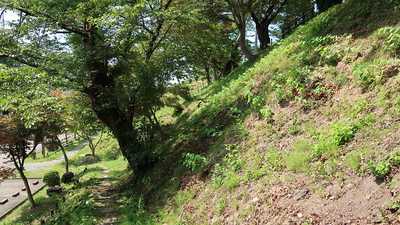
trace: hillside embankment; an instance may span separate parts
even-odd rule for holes
[[[167,224],[357,224],[400,223],[398,210],[400,187],[397,173],[400,162],[400,25],[400,9],[398,1],[372,1],[350,0],[316,17],[279,43],[256,62],[246,64],[236,70],[228,77],[211,85],[195,97],[200,100],[186,104],[185,110],[179,117],[163,118],[172,138],[156,147],[162,154],[160,162],[142,178],[132,190],[146,200],[144,210],[133,213],[132,218],[150,218],[154,223]],[[139,199],[137,195],[132,195],[132,199]]]

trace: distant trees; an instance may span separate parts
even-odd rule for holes
[[[256,29],[255,30],[260,44],[259,46],[261,50],[266,49],[271,44],[270,31],[270,26],[275,23],[282,23],[284,19],[289,14],[288,12],[296,8],[299,12],[298,14],[302,13],[303,8],[311,9],[311,0],[263,0],[259,1],[251,0],[225,0],[228,6],[228,8],[239,31],[240,48],[245,57],[250,60],[256,59],[257,55],[249,50],[246,44],[246,33],[248,25],[250,22],[254,23]]]
[[[225,76],[233,69],[237,66],[241,59],[241,56],[234,23],[227,13],[227,11],[223,1],[215,0],[217,1],[202,1],[198,3],[196,13],[191,16],[185,17],[183,23],[179,23],[173,31],[172,29],[171,41],[181,48],[185,55],[183,56],[186,60],[186,64],[187,70],[181,68],[188,73],[197,76],[202,73],[209,84],[213,81]]]
[[[14,127],[19,129],[18,137],[27,141],[32,141],[34,149],[45,138],[50,140],[45,145],[52,144],[62,149],[65,157],[66,165],[66,170],[68,170],[68,159],[62,145],[60,140],[58,139],[58,135],[65,133],[67,119],[64,112],[66,102],[62,99],[61,92],[54,90],[54,87],[50,86],[49,78],[43,73],[37,73],[36,70],[29,67],[7,67],[0,64],[0,95],[4,96],[0,102],[0,110],[8,110],[7,114],[2,116],[3,120],[8,120],[9,124],[4,124],[4,129],[9,129],[6,127]],[[29,154],[33,153],[33,149],[29,149]],[[21,156],[25,156],[23,153]]]
[[[100,121],[96,116],[96,115],[90,107],[90,102],[82,93],[76,92],[69,98],[71,104],[69,104],[67,110],[68,116],[70,120],[67,125],[70,131],[72,131],[80,137],[88,141],[88,145],[90,149],[93,156],[96,154],[96,147],[100,140],[102,135],[106,128],[105,124]],[[99,134],[100,132],[100,139],[96,142],[93,141],[93,136]]]

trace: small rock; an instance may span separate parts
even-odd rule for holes
[[[299,200],[304,197],[304,196],[308,194],[309,190],[307,189],[303,189],[305,190],[302,190],[292,198],[295,200]]]
[[[300,219],[301,217],[302,219],[303,215],[302,213],[298,213],[297,215]]]
[[[63,188],[57,185],[56,186],[48,188],[46,191],[47,195],[50,196],[55,193],[57,194],[62,193],[63,190],[61,189]]]
[[[371,199],[371,196],[366,196],[366,199],[369,200]]]
[[[66,172],[68,173],[64,173],[62,176],[61,181],[64,183],[68,183],[72,182],[74,177],[74,173],[70,172]]]
[[[252,199],[252,202],[254,205],[258,203],[260,200],[258,197],[256,197]]]

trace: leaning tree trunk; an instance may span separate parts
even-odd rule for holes
[[[116,118],[112,120],[113,122],[110,127],[113,134],[117,140],[122,154],[127,159],[129,164],[132,169],[136,171],[143,170],[147,163],[146,154],[143,149],[142,145],[138,139],[138,135],[132,124],[132,121],[122,116]]]
[[[23,164],[19,166],[15,159],[13,159],[14,163],[14,164],[22,179],[27,192],[28,200],[30,204],[30,208],[34,208],[36,205],[36,204],[33,198],[33,195],[30,188],[28,180],[24,173]]]
[[[269,34],[269,28],[268,30],[269,24],[266,24],[256,23],[256,29],[258,38],[260,45],[260,49],[263,50],[267,48],[270,44],[271,40]]]
[[[69,164],[68,155],[67,155],[64,147],[61,143],[60,147],[62,151],[64,157],[65,165],[65,169],[66,173],[69,172]]]
[[[253,60],[257,59],[257,55],[252,54],[249,50],[246,44],[246,12],[243,7],[243,5],[237,5],[236,2],[232,1],[228,1],[229,8],[233,14],[234,20],[238,28],[240,33],[239,36],[239,45],[244,56],[249,60]]]
[[[127,160],[131,168],[135,170],[141,170],[148,165],[147,154],[144,150],[139,140],[137,132],[133,126],[133,117],[136,104],[134,97],[121,107],[120,97],[116,93],[115,89],[117,85],[115,79],[120,75],[117,73],[109,73],[110,66],[108,60],[115,56],[110,56],[107,48],[108,44],[106,40],[103,40],[97,30],[96,26],[87,22],[85,25],[86,33],[82,33],[82,41],[85,51],[85,69],[90,72],[91,84],[82,90],[89,98],[91,103],[91,107],[99,119],[109,127],[114,136],[117,140],[122,154]]]
[[[142,145],[139,140],[137,131],[133,128],[133,115],[127,113],[123,111],[116,107],[99,107],[102,101],[101,96],[96,95],[96,92],[91,91],[94,90],[89,88],[84,90],[91,101],[92,106],[98,118],[109,127],[114,136],[117,140],[122,154],[127,160],[130,167],[134,170],[140,170],[144,169],[147,165],[148,161],[146,157],[146,152],[144,152]]]
[[[242,27],[243,26],[239,27],[240,33],[240,37],[239,41],[241,50],[245,57],[249,60],[253,60],[257,59],[257,56],[251,53],[248,48],[246,44],[246,31],[244,26]]]
[[[66,173],[69,172],[69,162],[68,155],[67,155],[64,147],[61,141],[58,137],[59,136],[54,136],[56,137],[52,137],[52,139],[53,143],[57,143],[56,144],[61,150],[63,154],[65,163],[65,167]]]

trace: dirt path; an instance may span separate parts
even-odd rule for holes
[[[117,202],[118,196],[118,191],[115,187],[116,181],[109,178],[108,173],[109,175],[108,167],[103,165],[99,164],[98,165],[105,169],[102,173],[103,177],[100,184],[90,188],[91,192],[96,196],[94,200],[96,201],[97,209],[100,215],[102,215],[101,219],[101,225],[113,225],[119,224],[119,220],[118,215],[119,215]]]

